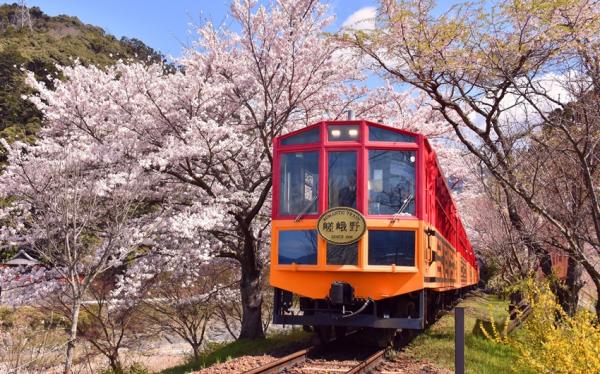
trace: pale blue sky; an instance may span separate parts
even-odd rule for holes
[[[190,44],[195,38],[194,34],[190,33],[191,25],[200,23],[203,18],[207,18],[216,23],[225,21],[230,1],[190,0],[172,0],[168,1],[160,0],[108,0],[94,1],[72,0],[27,0],[28,6],[38,6],[46,13],[52,16],[63,14],[78,17],[82,22],[102,27],[109,33],[119,38],[123,36],[138,38],[151,47],[160,51],[166,55],[179,56],[183,47]],[[376,6],[376,2],[371,0],[330,0],[331,12],[336,15],[336,21],[333,26],[336,30],[351,14],[363,8]],[[17,1],[4,1],[0,0],[0,3],[11,3]]]
[[[108,33],[120,38],[124,36],[140,39],[146,44],[168,57],[179,57],[185,47],[189,47],[197,37],[193,25],[198,25],[207,19],[216,24],[227,22],[230,1],[190,0],[81,0],[26,0],[27,6],[39,6],[42,11],[51,16],[63,14],[77,17],[84,23],[101,27]],[[356,25],[357,20],[373,17],[378,0],[320,0],[330,5],[330,13],[335,16],[335,21],[328,31],[333,32],[339,30],[343,23]],[[365,83],[369,88],[383,85],[383,81],[371,73]],[[438,11],[444,11],[461,0],[440,0],[437,7]],[[0,0],[0,4],[17,2],[17,0]],[[268,4],[271,0],[259,0],[260,3]],[[369,25],[359,24],[364,27]]]

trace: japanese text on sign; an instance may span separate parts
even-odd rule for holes
[[[334,244],[350,244],[360,240],[366,229],[366,223],[364,218],[361,213],[354,209],[342,207],[333,208],[324,213],[319,219],[317,227],[320,234],[327,242]]]

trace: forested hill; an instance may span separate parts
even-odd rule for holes
[[[33,139],[41,121],[41,116],[34,106],[20,97],[24,94],[28,94],[29,90],[24,83],[24,76],[21,67],[34,72],[38,78],[46,80],[47,74],[56,72],[55,64],[67,65],[72,64],[73,59],[77,58],[84,64],[93,64],[103,66],[110,64],[120,58],[133,58],[145,61],[149,60],[154,62],[163,60],[164,56],[146,45],[141,40],[125,38],[118,39],[105,32],[102,28],[82,23],[78,18],[64,15],[50,17],[37,7],[23,8],[16,4],[0,5],[0,136],[10,141],[17,139]],[[0,164],[4,161],[3,150],[0,145]]]

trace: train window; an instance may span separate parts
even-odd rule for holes
[[[357,156],[355,151],[345,152],[328,152],[328,186],[329,208],[338,207],[342,206],[356,208],[357,192]]]
[[[359,141],[359,125],[328,125],[328,141]]]
[[[285,146],[289,145],[306,144],[318,143],[320,140],[320,129],[321,128],[317,127],[310,130],[304,131],[295,135],[285,138],[281,140],[281,145]]]
[[[368,265],[390,265],[394,264],[398,266],[415,266],[415,231],[410,231],[371,230],[368,231]]]
[[[312,152],[305,152],[285,153],[281,155],[280,170],[280,197],[279,201],[280,215],[316,214],[318,209],[319,161],[319,155],[317,151]]]
[[[338,245],[330,243],[327,243],[327,265],[358,265],[358,243],[355,243],[343,245]]]
[[[416,153],[413,151],[397,151],[371,150],[369,153],[369,179],[368,183],[369,195],[369,206],[368,210],[369,214],[394,215],[415,215],[415,169]]]
[[[376,141],[399,142],[405,142],[416,143],[416,137],[392,131],[378,127],[374,126],[368,126],[369,130],[369,141]]]
[[[294,263],[299,264],[306,264],[313,265],[317,263],[317,234],[316,230],[295,230],[291,231],[279,231],[278,252],[278,264],[290,264]]]

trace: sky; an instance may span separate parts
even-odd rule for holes
[[[198,25],[208,19],[216,24],[231,22],[227,17],[231,0],[95,0],[25,0],[27,6],[37,6],[45,13],[51,16],[64,14],[77,17],[84,23],[101,27],[108,33],[120,38],[124,36],[139,39],[149,46],[162,53],[169,59],[180,57],[184,48],[190,47],[197,38],[194,25]],[[335,32],[343,26],[357,28],[369,29],[374,27],[374,23],[363,20],[373,19],[376,13],[377,0],[320,0],[330,5],[330,13],[335,16],[335,21],[328,31]],[[442,13],[463,0],[439,0],[434,11]],[[373,74],[368,74],[367,87],[381,86],[382,81]],[[18,0],[0,0],[0,4],[19,2]],[[259,3],[268,4],[271,0],[258,0]]]
[[[196,39],[193,26],[200,24],[203,20],[208,19],[217,24],[227,21],[227,13],[229,9],[229,1],[207,0],[144,0],[104,0],[100,1],[68,0],[27,0],[26,5],[40,7],[42,11],[51,16],[62,14],[78,17],[82,22],[101,27],[109,33],[119,38],[123,36],[139,39],[151,47],[166,55],[176,57],[180,56],[183,48],[190,45]],[[355,13],[354,17],[349,20],[356,20],[357,16],[373,14],[376,4],[374,0],[330,0],[331,13],[337,16],[332,31],[336,30]],[[0,0],[0,3],[13,3],[17,0],[7,1]]]
[[[45,13],[51,16],[64,14],[77,17],[84,23],[101,27],[108,33],[120,38],[124,36],[141,40],[150,47],[162,53],[170,60],[180,57],[184,49],[191,46],[197,38],[195,31],[196,27],[207,20],[219,25],[234,22],[228,16],[230,0],[97,0],[25,0],[28,7],[37,6]],[[335,21],[327,31],[334,32],[343,27],[369,29],[374,28],[374,22],[368,19],[375,19],[378,0],[320,0],[330,6],[330,13],[335,16]],[[381,86],[385,83],[375,73],[367,73],[366,86],[373,88]],[[445,10],[462,0],[442,0],[437,3],[438,12]],[[19,2],[18,0],[0,0],[0,4]],[[261,3],[268,5],[271,0],[257,0]]]

